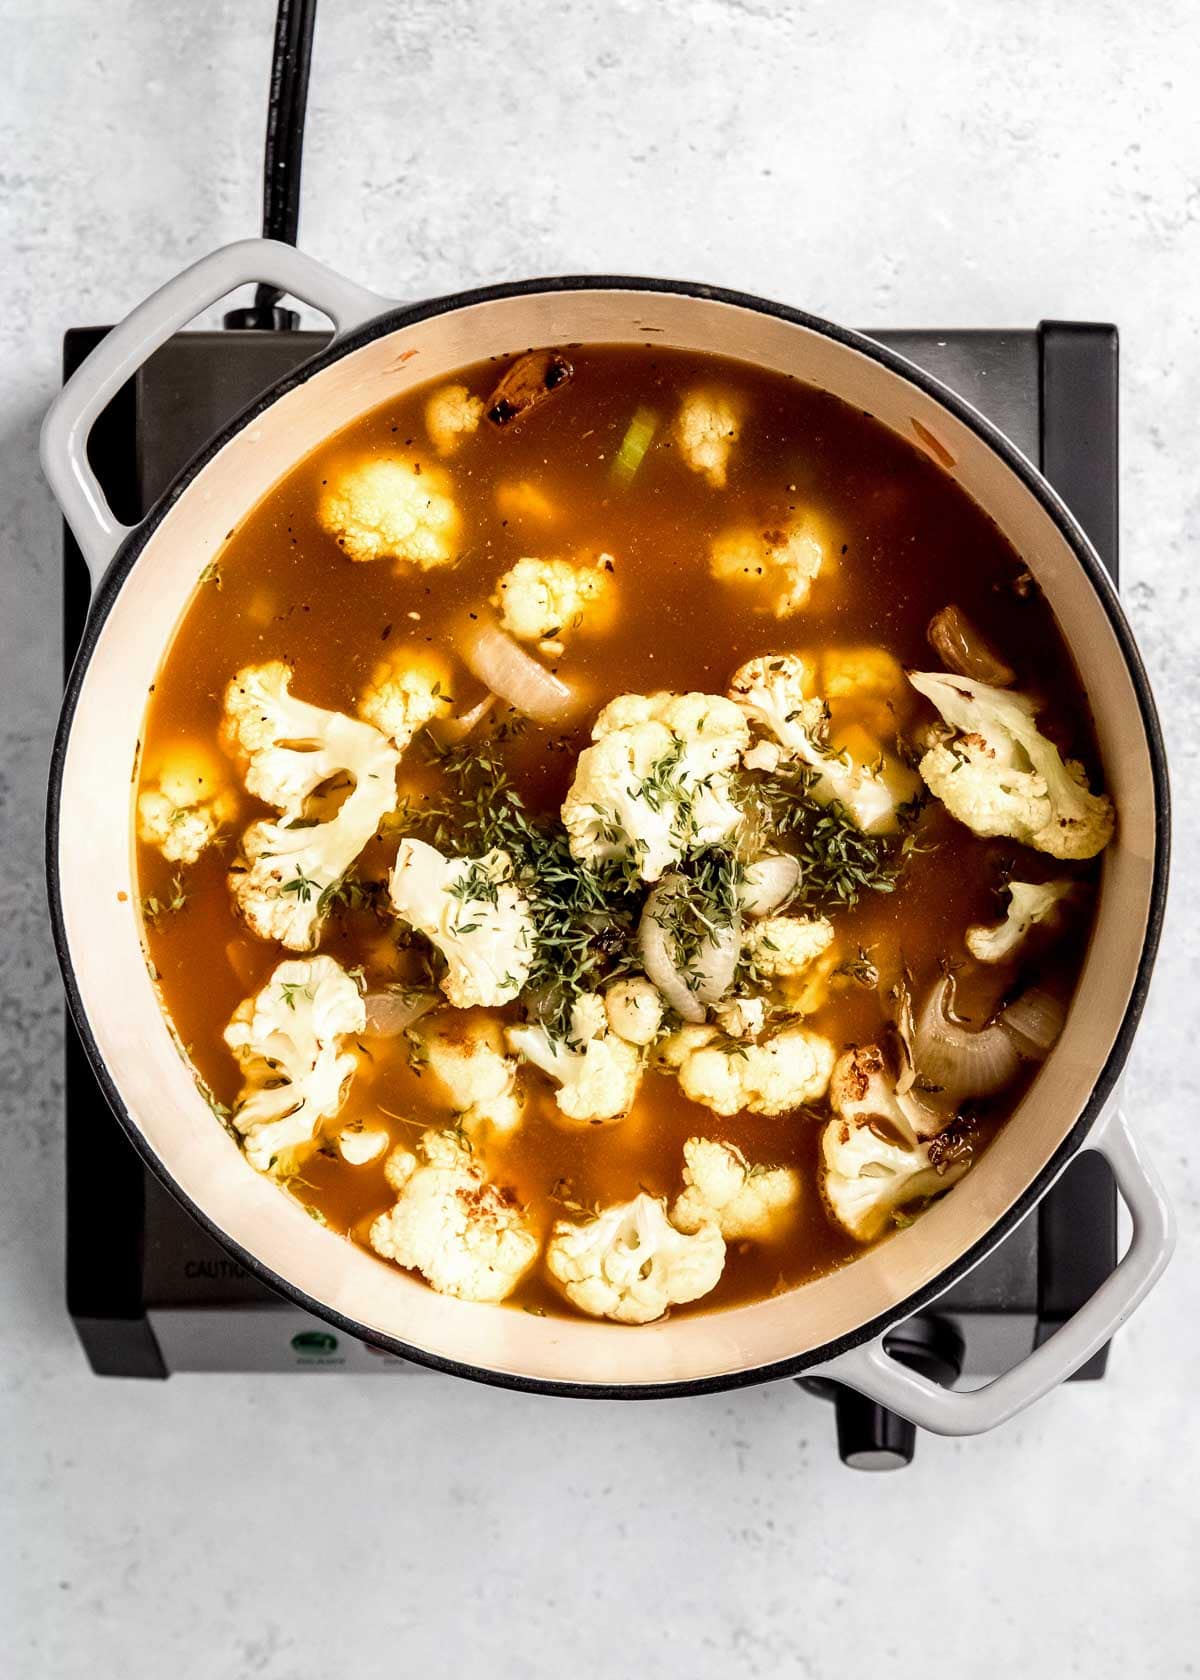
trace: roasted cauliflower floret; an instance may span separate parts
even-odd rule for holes
[[[242,1136],[246,1157],[257,1170],[283,1177],[290,1175],[316,1143],[326,1123],[338,1114],[358,1059],[345,1045],[365,1028],[365,1008],[359,988],[332,957],[321,955],[282,962],[258,994],[241,1002],[224,1033],[226,1042],[243,1068],[244,1084],[232,1110],[231,1123]]]
[[[671,1219],[680,1230],[693,1233],[714,1219],[726,1242],[777,1238],[794,1213],[800,1197],[801,1187],[799,1172],[789,1167],[752,1165],[735,1145],[694,1135],[684,1143],[684,1190],[672,1208]]]
[[[378,730],[357,719],[295,699],[289,691],[292,672],[285,663],[278,661],[242,669],[226,688],[222,741],[243,764],[247,790],[280,812],[280,820],[258,820],[246,830],[241,844],[246,867],[230,871],[229,884],[240,911],[253,933],[296,950],[311,950],[319,940],[331,892],[375,834],[383,817],[395,808],[397,752]],[[334,813],[309,823],[307,804],[327,784],[350,778],[354,784]]]
[[[824,1127],[821,1140],[825,1194],[830,1211],[847,1232],[859,1242],[870,1242],[884,1231],[894,1213],[913,1202],[939,1194],[969,1170],[969,1159],[945,1159],[935,1166],[937,1146],[914,1135],[908,1107],[898,1100],[881,1051],[876,1045],[848,1051],[839,1060],[830,1083],[830,1103],[835,1115]]]
[[[569,835],[572,854],[581,862],[595,864],[614,857],[631,856],[645,882],[655,882],[687,853],[728,837],[739,824],[741,814],[732,799],[730,777],[749,741],[749,731],[738,707],[714,695],[662,693],[650,696],[623,695],[603,708],[592,729],[593,745],[579,755],[574,779],[562,808],[562,819]]]
[[[537,485],[527,480],[512,482],[501,482],[495,490],[495,505],[498,516],[504,521],[522,525],[535,525],[546,526],[555,524],[560,519],[560,509]]]
[[[834,1112],[842,1118],[855,1121],[873,1119],[910,1142],[931,1138],[945,1126],[950,1116],[933,1112],[914,1088],[900,1094],[883,1050],[877,1043],[847,1048],[835,1063],[829,1085],[829,1101]]]
[[[348,1164],[354,1166],[368,1165],[377,1160],[388,1148],[390,1141],[388,1132],[381,1127],[370,1127],[359,1124],[343,1128],[337,1133],[336,1142],[339,1155]]]
[[[858,698],[889,699],[899,703],[907,700],[904,671],[898,660],[885,648],[875,645],[835,646],[823,649],[820,658],[820,683],[825,696],[830,699]]]
[[[375,666],[370,683],[359,698],[358,709],[360,715],[389,738],[397,749],[403,753],[418,732],[436,719],[448,716],[454,705],[452,669],[448,660],[432,650],[414,646],[398,648]]]
[[[694,1052],[710,1044],[720,1036],[718,1027],[710,1024],[685,1023],[660,1039],[654,1046],[651,1057],[654,1067],[661,1073],[676,1073]]]
[[[807,606],[816,580],[831,554],[831,538],[823,522],[812,514],[805,514],[781,528],[761,531],[751,526],[740,526],[721,533],[711,542],[710,571],[715,580],[751,588],[777,619],[791,616]]]
[[[764,1114],[781,1114],[819,1100],[825,1095],[836,1052],[826,1039],[802,1026],[789,1026],[758,1043],[704,1043],[683,1056],[677,1073],[684,1095],[720,1115],[729,1117],[742,1111]]]
[[[437,1016],[421,1038],[428,1070],[439,1083],[451,1107],[469,1133],[481,1128],[503,1136],[512,1132],[521,1124],[523,1109],[517,1086],[517,1062],[506,1054],[503,1030],[499,1022],[488,1016],[467,1017],[445,1012]]]
[[[768,1016],[767,1000],[763,997],[735,994],[716,1005],[713,1012],[720,1031],[732,1039],[757,1039],[766,1027]]]
[[[464,384],[451,384],[436,391],[427,400],[424,412],[426,428],[432,442],[440,455],[447,456],[455,452],[464,438],[477,430],[484,415],[485,403],[481,398],[472,395]]]
[[[741,415],[740,404],[726,391],[696,390],[686,394],[675,424],[675,435],[682,459],[691,470],[704,476],[712,488],[721,489],[726,485],[729,455],[740,434]]]
[[[423,841],[405,838],[400,844],[389,884],[391,900],[398,916],[433,942],[448,966],[439,984],[454,1007],[496,1006],[513,1000],[528,980],[534,952],[534,927],[528,900],[515,882],[510,854],[496,848],[478,858],[448,858]]]
[[[488,1180],[468,1141],[452,1130],[428,1130],[419,1138],[415,1154],[401,1148],[393,1151],[386,1165],[388,1180],[398,1196],[394,1206],[371,1223],[369,1238],[376,1252],[402,1267],[419,1271],[437,1292],[472,1301],[499,1302],[508,1297],[537,1257],[539,1243],[521,1210],[507,1192]]]
[[[777,1013],[794,1017],[812,1014],[826,1002],[830,972],[836,964],[835,929],[826,919],[789,916],[770,916],[750,925],[743,946],[743,954],[760,982],[769,986],[768,1004]]]
[[[198,743],[174,751],[140,795],[137,806],[139,839],[157,849],[168,862],[192,865],[237,813],[238,800],[221,769],[207,748]]]
[[[634,1103],[643,1069],[637,1046],[622,1038],[610,1027],[604,999],[592,992],[577,997],[572,1009],[570,1032],[565,1040],[551,1038],[543,1025],[528,1023],[507,1028],[505,1036],[509,1048],[557,1082],[556,1104],[566,1117],[577,1122],[599,1123],[622,1119]]]
[[[403,457],[377,457],[364,460],[332,481],[321,496],[318,512],[321,524],[353,562],[369,562],[387,558],[425,570],[453,563],[460,551],[461,517],[452,493],[449,475],[440,467]]]
[[[658,1033],[664,1014],[663,1000],[656,987],[648,979],[637,977],[616,982],[604,995],[604,1005],[610,1029],[628,1043],[640,1047],[648,1045]]]
[[[952,815],[982,837],[1006,836],[1063,860],[1093,858],[1110,842],[1116,820],[1110,798],[1090,792],[1082,765],[1063,760],[1056,747],[1036,727],[1034,701],[1010,690],[995,688],[951,673],[909,672],[912,686],[930,701],[957,735],[952,741],[931,746],[919,763],[921,778]]]
[[[839,802],[862,831],[874,834],[895,832],[899,824],[899,809],[917,787],[916,779],[881,752],[874,764],[858,763],[847,753],[834,752],[827,743],[827,710],[824,702],[810,693],[811,671],[806,662],[794,654],[762,656],[746,663],[734,674],[729,694],[749,722],[764,736],[745,756],[746,767],[773,772],[785,763],[817,772],[808,791],[821,803]]]
[[[546,1251],[546,1268],[572,1304],[587,1314],[629,1324],[644,1324],[659,1318],[671,1307],[701,1298],[715,1288],[724,1267],[725,1242],[714,1219],[701,1225],[693,1234],[684,1234],[668,1220],[665,1201],[642,1192],[629,1202],[612,1206],[582,1224],[560,1219],[554,1227]]]
[[[972,956],[982,963],[998,963],[1011,960],[1018,954],[1028,935],[1035,926],[1051,924],[1058,919],[1066,902],[1079,892],[1079,884],[1067,878],[1039,884],[1011,880],[1008,884],[1009,904],[1004,918],[994,925],[977,924],[966,929],[965,942]]]
[[[501,627],[518,640],[539,642],[544,652],[559,653],[568,634],[585,627],[600,628],[607,624],[613,604],[612,557],[602,552],[593,563],[574,563],[560,559],[521,558],[499,578],[491,603],[501,611]]]
[[[806,918],[798,916],[769,916],[751,925],[744,943],[744,952],[760,974],[775,979],[791,980],[804,974],[810,967],[833,943],[835,934],[832,924],[824,918]]]
[[[912,695],[900,662],[884,647],[868,644],[825,647],[819,656],[819,686],[824,697],[838,708],[850,706],[879,737],[892,739],[912,709]]]

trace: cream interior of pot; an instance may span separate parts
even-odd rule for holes
[[[170,1178],[228,1237],[321,1307],[444,1359],[541,1380],[639,1385],[705,1379],[795,1357],[856,1331],[926,1285],[983,1237],[1051,1158],[1086,1104],[1124,1016],[1147,923],[1153,866],[1155,801],[1146,740],[1131,680],[1105,611],[1053,519],[993,451],[935,400],[864,354],[810,329],[724,302],[633,290],[542,293],[470,305],[375,339],[288,393],[229,441],[185,491],[146,544],[104,624],[83,684],[65,761],[59,855],[63,912],[77,983],[96,1042],[122,1100]],[[871,413],[905,437],[931,447],[1024,557],[1060,622],[1090,697],[1108,782],[1121,816],[1116,840],[1106,854],[1096,928],[1064,1034],[1024,1101],[977,1167],[922,1219],[840,1271],[765,1302],[634,1329],[598,1322],[553,1319],[447,1299],[315,1224],[269,1182],[253,1172],[200,1098],[168,1030],[138,942],[130,778],[149,685],[200,574],[229,531],[301,455],[390,395],[480,359],[543,343],[643,341],[736,357],[799,377]]]

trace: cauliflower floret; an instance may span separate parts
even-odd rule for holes
[[[734,995],[719,1003],[714,1010],[717,1025],[726,1036],[735,1039],[757,1039],[765,1028],[768,1014],[766,998]]]
[[[664,1007],[660,993],[648,979],[639,977],[619,981],[604,993],[604,1004],[610,1029],[628,1043],[640,1047],[648,1045],[655,1037],[662,1023]]]
[[[399,648],[375,666],[370,683],[359,698],[358,711],[361,716],[388,737],[401,753],[407,748],[418,731],[436,719],[449,715],[453,707],[453,674],[448,660],[430,649],[408,646]]]
[[[715,1288],[724,1267],[725,1242],[715,1221],[704,1222],[694,1234],[681,1233],[668,1219],[665,1200],[641,1193],[630,1202],[611,1206],[584,1224],[561,1220],[555,1224],[546,1251],[546,1267],[572,1304],[587,1314],[629,1324],[645,1324],[661,1317],[671,1306],[697,1300]]]
[[[333,958],[323,955],[282,962],[259,993],[241,1002],[224,1033],[225,1040],[243,1068],[244,1083],[231,1115],[232,1124],[243,1137],[246,1157],[258,1171],[288,1176],[316,1142],[325,1122],[340,1112],[346,1087],[357,1066],[357,1057],[344,1049],[346,1039],[356,1036],[365,1027],[365,1006],[358,986]]]
[[[297,700],[288,692],[292,674],[287,664],[278,661],[242,669],[227,687],[222,738],[227,750],[244,760],[247,791],[278,809],[282,820],[258,820],[245,831],[242,846],[246,867],[230,873],[229,884],[242,915],[254,933],[295,950],[311,950],[319,941],[330,893],[375,834],[384,815],[395,808],[397,752],[380,732],[362,721]],[[325,784],[350,775],[355,783],[333,815],[304,827],[306,802]]]
[[[322,495],[318,510],[320,522],[352,561],[365,562],[388,558],[426,570],[451,563],[458,557],[461,517],[452,494],[449,476],[443,469],[406,458],[380,457],[365,460],[333,481]]]
[[[138,798],[138,829],[141,840],[159,850],[167,861],[187,865],[195,863],[224,825],[232,821],[237,811],[237,797],[225,782],[220,767],[205,747],[194,744],[173,752]]]
[[[421,1039],[429,1072],[441,1083],[450,1104],[469,1133],[481,1127],[501,1136],[515,1132],[523,1117],[523,1107],[517,1087],[517,1062],[506,1054],[503,1030],[497,1021],[488,1016],[469,1017],[443,1013]]]
[[[387,1150],[390,1140],[386,1129],[365,1127],[360,1125],[343,1128],[337,1135],[336,1141],[339,1154],[347,1164],[357,1166],[371,1164]]]
[[[982,837],[1006,836],[1065,861],[1096,856],[1111,840],[1116,818],[1110,798],[1090,792],[1083,767],[1074,760],[1064,762],[1056,747],[1036,728],[1034,702],[1025,696],[949,673],[909,672],[909,682],[937,708],[945,722],[960,733],[956,741],[934,745],[921,759],[919,771],[927,786],[956,818]]]
[[[718,1027],[712,1025],[686,1023],[665,1036],[655,1045],[652,1056],[653,1064],[658,1071],[664,1073],[676,1073],[694,1052],[713,1042],[719,1035]]]
[[[560,516],[560,510],[540,488],[527,479],[515,482],[501,482],[495,490],[495,503],[498,516],[506,522],[548,525],[556,523]]]
[[[448,964],[440,986],[452,1005],[459,1008],[500,1005],[515,998],[528,980],[534,952],[534,926],[527,898],[514,881],[512,859],[506,851],[494,849],[478,858],[447,858],[425,842],[408,838],[401,842],[389,885],[392,904],[400,918],[432,941]]]
[[[610,1028],[604,999],[594,993],[583,993],[572,1007],[570,1034],[565,1041],[552,1039],[543,1026],[531,1023],[507,1028],[505,1035],[508,1047],[557,1082],[556,1101],[561,1113],[577,1122],[600,1123],[622,1119],[635,1102],[643,1065],[637,1048]]]
[[[775,771],[784,760],[816,770],[809,792],[821,803],[839,802],[862,831],[874,834],[894,832],[899,824],[898,809],[908,795],[908,779],[888,765],[882,753],[877,765],[864,765],[826,748],[827,712],[824,701],[808,693],[809,666],[796,655],[771,655],[750,660],[733,675],[730,694],[748,721],[773,738],[759,743],[744,758],[748,768]]]
[[[1078,884],[1067,878],[1039,884],[1016,881],[1008,882],[1009,904],[1005,917],[998,924],[970,926],[966,931],[965,942],[970,953],[980,962],[999,963],[1014,958],[1030,932],[1036,925],[1052,922],[1057,919],[1065,902],[1078,892]]]
[[[731,797],[730,776],[749,741],[748,727],[738,708],[722,697],[699,693],[622,696],[613,700],[600,713],[591,731],[594,744],[579,755],[574,778],[561,812],[575,858],[591,865],[615,857],[632,855],[644,881],[655,882],[688,852],[728,838],[742,818]]]
[[[830,1083],[830,1099],[834,1114],[821,1133],[825,1196],[833,1216],[856,1241],[869,1242],[881,1234],[893,1213],[910,1202],[942,1193],[968,1170],[970,1159],[946,1160],[935,1166],[930,1144],[915,1134],[910,1123],[913,1108],[896,1094],[880,1049],[874,1045],[848,1051],[840,1057]]]
[[[744,946],[745,953],[759,973],[772,978],[791,979],[802,975],[833,943],[836,931],[826,918],[808,919],[796,916],[772,916],[760,920],[750,928]]]
[[[685,1188],[672,1209],[671,1220],[682,1231],[695,1232],[714,1219],[727,1242],[776,1238],[796,1208],[801,1192],[800,1174],[793,1168],[752,1165],[735,1145],[693,1135],[683,1144]]]
[[[837,962],[832,950],[836,932],[828,919],[793,916],[774,916],[762,919],[750,927],[743,945],[743,953],[759,976],[771,985],[771,1001],[777,1010],[791,1016],[804,1016],[815,1012],[826,1001],[829,974]]]
[[[821,1099],[826,1091],[836,1052],[827,1040],[802,1026],[788,1026],[762,1042],[732,1045],[703,1044],[687,1053],[680,1062],[678,1076],[681,1089],[688,1098],[725,1117],[744,1111],[762,1114],[781,1114]]]
[[[538,1240],[509,1194],[488,1180],[469,1143],[452,1130],[429,1130],[418,1141],[416,1155],[400,1148],[387,1159],[387,1177],[398,1196],[394,1207],[374,1220],[368,1238],[377,1253],[401,1266],[420,1271],[437,1292],[472,1301],[499,1302],[508,1297],[537,1257]]]
[[[903,667],[889,651],[876,645],[832,646],[823,649],[820,656],[821,685],[827,699],[862,698],[889,700],[900,703],[907,699]]]
[[[723,532],[713,539],[710,554],[710,571],[715,580],[750,586],[763,592],[776,618],[789,617],[808,605],[814,584],[831,551],[831,538],[823,522],[811,514],[805,514],[785,527],[764,532],[746,525]]]
[[[690,469],[705,476],[711,488],[722,489],[726,484],[728,461],[732,448],[740,433],[740,406],[728,392],[697,390],[685,395],[675,426],[675,433],[683,460]]]
[[[543,643],[542,652],[560,652],[565,634],[587,624],[596,629],[607,623],[613,601],[611,578],[614,563],[611,556],[602,552],[593,564],[576,564],[560,559],[521,558],[500,577],[490,604],[502,610],[501,626],[516,639]]]
[[[911,712],[912,698],[901,663],[888,651],[876,645],[829,646],[820,653],[820,688],[826,699],[839,705],[852,705],[855,712],[880,736],[893,737]]]
[[[464,437],[477,431],[485,411],[485,403],[481,398],[472,395],[464,384],[451,384],[433,393],[426,402],[424,414],[427,431],[439,454],[447,456],[455,452]]]
[[[950,1117],[946,1112],[938,1115],[925,1105],[915,1090],[899,1093],[888,1067],[887,1059],[879,1044],[849,1047],[837,1060],[830,1079],[829,1098],[833,1111],[843,1119],[855,1121],[875,1119],[913,1143],[933,1137],[944,1128]]]

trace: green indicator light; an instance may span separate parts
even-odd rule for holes
[[[290,1346],[295,1353],[308,1355],[323,1354],[330,1354],[336,1351],[338,1345],[336,1337],[332,1333],[316,1330],[307,1330],[296,1333],[291,1339]]]

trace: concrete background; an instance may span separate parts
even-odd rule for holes
[[[987,1440],[922,1443],[913,1470],[893,1478],[854,1477],[836,1465],[828,1412],[788,1387],[666,1405],[571,1405],[456,1386],[440,1379],[176,1379],[163,1386],[108,1385],[89,1376],[63,1310],[59,993],[40,890],[43,779],[58,692],[59,535],[35,462],[36,424],[54,388],[63,327],[110,319],[212,245],[254,231],[272,10],[268,1],[0,0],[0,241],[4,250],[0,430],[0,1105],[2,1617],[11,1676],[293,1680],[348,1674],[839,1676],[869,1669],[894,1676],[1191,1674],[1196,1646],[1196,1213],[1197,845],[1196,419],[1200,409],[1200,36],[1189,0],[1136,9],[1106,0],[849,0],[791,5],[764,0],[322,4],[313,80],[302,240],[311,251],[384,290],[418,295],[501,277],[585,269],[692,275],[777,296],[858,325],[1031,325],[1041,316],[1114,318],[1124,330],[1124,590],[1166,714],[1178,805],[1173,915],[1130,1073],[1129,1108],[1176,1189],[1184,1240],[1169,1278],[1121,1337],[1107,1384],[1062,1392]]]

